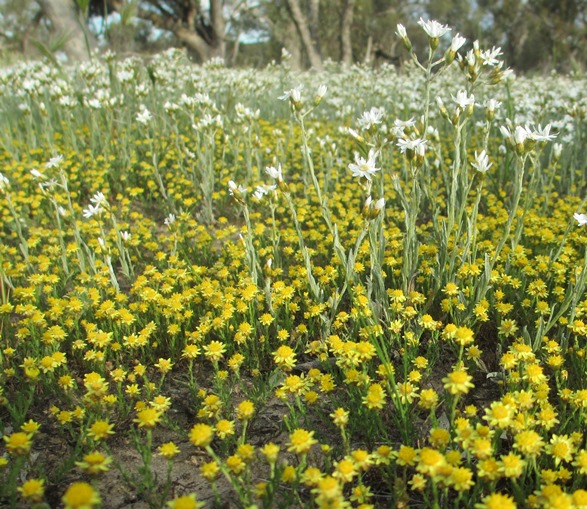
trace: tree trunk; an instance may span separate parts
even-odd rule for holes
[[[314,47],[307,21],[301,10],[300,5],[298,0],[287,0],[287,4],[292,18],[295,24],[305,50],[309,59],[311,67],[321,71],[322,68],[322,61],[320,56]]]
[[[344,7],[341,19],[340,37],[341,49],[341,60],[343,64],[348,66],[352,65],[353,61],[351,38],[351,29],[352,25],[355,0],[344,0]]]
[[[219,57],[224,58],[226,47],[225,36],[226,24],[223,13],[223,4],[222,0],[210,0],[210,16],[213,35],[213,38],[211,46],[211,57]]]
[[[182,27],[178,27],[173,30],[174,35],[184,44],[189,51],[196,54],[200,61],[205,62],[211,58],[211,49],[204,39],[193,30]]]
[[[93,46],[93,41],[89,40],[90,34],[82,28],[84,22],[79,13],[74,0],[38,0],[42,10],[45,15],[50,21],[55,32],[67,35],[67,41],[64,47],[65,52],[71,60],[78,61],[88,60],[90,57],[88,45]],[[88,41],[86,43],[86,33],[88,37]]]

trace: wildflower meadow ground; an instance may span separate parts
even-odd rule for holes
[[[295,73],[285,60],[261,70],[226,69],[218,60],[196,67],[175,49],[147,59],[106,54],[74,68],[33,62],[0,69],[0,504],[9,507],[124,508],[270,507],[281,508],[461,507],[483,509],[587,507],[587,320],[586,75],[515,77],[500,60],[500,50],[466,40],[437,22],[420,22],[430,41],[427,58],[417,57],[404,27],[396,27],[408,59],[402,68],[327,65],[324,72]]]

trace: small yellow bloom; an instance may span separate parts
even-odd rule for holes
[[[22,484],[18,489],[20,493],[22,498],[29,503],[38,503],[42,501],[44,494],[44,480],[40,479],[29,479]]]
[[[190,440],[193,445],[204,448],[210,445],[214,435],[214,429],[210,426],[204,423],[200,423],[193,426],[190,432]]]
[[[69,487],[65,493],[62,499],[65,505],[65,509],[91,509],[101,502],[99,495],[90,484],[83,482],[76,482]]]
[[[290,433],[290,440],[289,444],[288,451],[297,453],[298,454],[303,454],[307,453],[310,449],[312,445],[316,444],[318,442],[313,437],[315,431],[308,431],[304,429],[299,428]]]

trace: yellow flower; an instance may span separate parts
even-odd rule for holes
[[[78,467],[82,469],[87,473],[91,475],[97,475],[103,472],[107,472],[109,469],[108,465],[112,462],[111,458],[97,451],[94,451],[83,456],[83,461],[75,463]]]
[[[491,426],[502,429],[509,427],[512,423],[514,415],[514,410],[512,406],[499,401],[494,401],[485,411],[486,415],[483,417]]]
[[[385,403],[386,399],[386,395],[385,391],[379,383],[375,383],[370,385],[368,389],[367,394],[363,399],[363,403],[367,408],[372,409],[382,409]]]
[[[280,451],[280,447],[275,444],[270,442],[261,448],[261,452],[265,457],[270,464],[275,464],[278,455]]]
[[[215,427],[217,436],[223,440],[229,436],[233,435],[235,430],[234,429],[234,422],[223,419],[217,422]]]
[[[101,502],[99,495],[90,484],[83,482],[76,482],[69,487],[65,493],[62,499],[65,505],[65,509],[91,509]]]
[[[98,441],[107,439],[109,436],[114,434],[113,430],[113,426],[104,420],[96,420],[90,427],[88,434],[93,440]]]
[[[475,504],[475,509],[517,509],[517,505],[511,496],[498,493],[494,493],[496,494],[489,495],[484,498],[481,503]]]
[[[246,465],[242,458],[235,454],[236,455],[229,456],[226,460],[226,465],[229,470],[236,475],[238,475],[245,471]]]
[[[220,467],[215,461],[211,461],[203,464],[200,468],[200,472],[203,477],[210,482],[216,479],[220,471]]]
[[[544,444],[542,437],[534,430],[527,430],[517,433],[514,439],[514,447],[523,454],[530,457],[537,457],[540,453]]]
[[[254,413],[255,409],[253,402],[249,400],[244,400],[237,406],[236,413],[238,419],[242,421],[247,421],[251,419]]]
[[[204,352],[206,357],[212,362],[217,362],[224,357],[222,356],[226,350],[226,345],[220,341],[212,340],[209,344],[204,346]]]
[[[204,423],[200,423],[193,426],[190,432],[190,440],[193,445],[204,448],[210,445],[214,435],[214,431],[212,427]]]
[[[173,442],[169,442],[162,444],[159,448],[159,454],[168,460],[173,459],[180,451],[176,444]]]
[[[572,461],[575,450],[575,446],[571,438],[566,435],[559,435],[553,434],[550,443],[547,447],[547,452],[555,459],[555,463],[558,467],[561,461],[568,462]]]
[[[433,478],[437,476],[442,468],[446,465],[446,460],[442,453],[434,449],[428,448],[424,448],[420,450],[419,460],[416,468],[419,473],[427,475]]]
[[[466,371],[458,369],[450,373],[444,378],[442,380],[444,384],[444,388],[454,395],[458,395],[467,394],[469,391],[469,389],[475,386],[471,383],[472,377],[468,375]]]
[[[346,458],[334,463],[334,470],[333,477],[337,479],[342,483],[347,483],[352,481],[352,480],[357,474],[354,463],[352,460]]]
[[[22,484],[18,489],[20,493],[22,498],[29,503],[38,503],[42,501],[44,494],[44,480],[40,479],[29,479]]]
[[[333,420],[335,425],[340,428],[344,428],[347,425],[349,417],[349,412],[343,408],[339,407],[334,412],[329,415]]]
[[[295,366],[296,360],[295,354],[292,348],[286,345],[281,345],[273,354],[275,364],[280,368],[285,371],[289,371]]]
[[[8,436],[4,436],[4,440],[6,443],[6,448],[9,453],[13,455],[18,455],[20,456],[28,454],[29,451],[32,444],[31,435],[23,432],[15,432]]]
[[[511,451],[508,455],[501,456],[501,460],[500,471],[505,477],[515,479],[521,476],[525,467],[526,463],[521,457]]]
[[[304,429],[298,428],[291,433],[290,436],[288,451],[297,453],[298,454],[303,454],[307,453],[310,449],[312,445],[316,444],[318,442],[313,437],[315,431],[308,431]]]
[[[202,502],[197,502],[196,495],[192,493],[192,494],[181,496],[172,500],[167,502],[167,506],[171,509],[198,509],[204,507],[205,504]]]
[[[473,472],[469,469],[465,467],[457,467],[452,470],[450,480],[451,485],[455,490],[460,492],[469,490],[474,484],[473,479]]]
[[[173,364],[170,359],[159,358],[158,362],[154,365],[159,371],[160,373],[165,374],[169,372],[172,368]]]
[[[133,422],[137,423],[139,427],[144,428],[150,429],[154,428],[161,418],[161,412],[152,407],[148,407],[138,412],[137,417]]]

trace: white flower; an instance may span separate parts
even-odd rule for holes
[[[105,246],[105,242],[103,238],[99,237],[97,239],[100,246],[103,247]]]
[[[430,38],[440,38],[451,30],[448,26],[442,25],[438,22],[434,20],[429,21],[425,22],[421,17],[418,23],[423,29]]]
[[[557,136],[557,134],[550,134],[550,129],[551,131],[552,125],[548,124],[542,128],[540,125],[534,129],[534,131],[529,133],[529,135],[534,141],[543,142],[550,141],[554,140]],[[528,128],[527,129],[529,132]]]
[[[257,186],[252,196],[258,200],[261,200],[264,196],[277,189],[277,186],[273,185],[259,185],[261,186]]]
[[[474,95],[468,96],[466,91],[462,90],[459,90],[456,97],[452,96],[455,103],[463,110],[467,109],[468,105],[473,105],[475,100]]]
[[[407,32],[403,24],[397,24],[396,30],[396,34],[402,39],[406,39],[407,37]]]
[[[355,163],[350,163],[348,166],[352,173],[352,175],[360,178],[363,177],[370,181],[373,174],[381,169],[375,167],[376,163],[376,158],[378,154],[374,149],[371,149],[368,154],[368,158],[366,159],[362,157],[357,153],[355,153]]]
[[[523,145],[525,141],[529,136],[530,134],[529,130],[521,126],[516,126],[513,135],[514,142],[518,145]]]
[[[241,185],[237,186],[237,184],[233,181],[231,180],[228,182],[229,192],[232,196],[244,195],[247,191],[247,189],[245,186]]]
[[[46,169],[57,167],[60,165],[63,160],[63,156],[61,155],[57,155],[59,156],[52,157],[45,165]]]
[[[176,216],[172,213],[171,213],[165,218],[164,223],[165,225],[169,227],[170,226],[176,221]]]
[[[363,112],[361,116],[357,121],[359,126],[362,130],[369,130],[373,125],[380,124],[382,120],[385,110],[382,108],[378,108],[374,107],[367,112]]]
[[[148,124],[148,123],[152,118],[152,116],[149,110],[143,106],[143,107],[142,111],[137,114],[136,118],[137,122],[138,122],[144,125]]]
[[[96,205],[99,205],[106,201],[106,199],[103,193],[101,192],[96,192],[90,199],[90,201]]]
[[[280,100],[290,100],[295,103],[301,101],[301,92],[303,88],[302,84],[298,86],[288,91],[285,91],[282,96],[279,97]]]
[[[33,170],[30,170],[31,175],[36,179],[44,179],[45,177],[40,171],[36,169],[31,169]]]
[[[6,188],[10,187],[10,182],[1,172],[0,175],[0,190],[6,189]]]
[[[382,210],[384,208],[385,204],[385,200],[383,197],[381,198],[375,202],[374,207],[375,210],[378,211]]]
[[[502,104],[501,102],[496,100],[492,98],[492,99],[485,101],[484,105],[486,109],[490,112],[494,112],[496,108],[499,108]]]
[[[322,84],[318,87],[318,89],[316,93],[316,98],[320,100],[326,95],[327,91],[328,90],[326,85]]]
[[[411,150],[416,151],[417,149],[421,150],[425,148],[426,140],[420,138],[412,139],[407,139],[399,138],[397,145],[402,153],[406,153],[406,151]]]
[[[485,150],[478,154],[475,150],[475,162],[470,164],[479,172],[484,173],[491,167],[493,163],[489,162],[488,155]]]
[[[587,224],[587,214],[574,213],[573,218],[577,221],[579,226],[582,226]]]
[[[450,49],[450,51],[455,52],[455,53],[463,46],[467,39],[461,36],[457,33],[453,38],[451,42]]]
[[[278,164],[277,168],[276,168],[272,166],[266,167],[265,171],[271,178],[278,181],[278,182],[282,182],[283,180],[281,164]]]
[[[131,233],[127,231],[121,231],[120,233],[121,239],[125,241],[129,241],[131,238]]]
[[[99,215],[102,211],[102,210],[99,204],[95,206],[90,204],[86,209],[83,209],[82,213],[84,217],[89,219],[90,218],[95,215]]]

